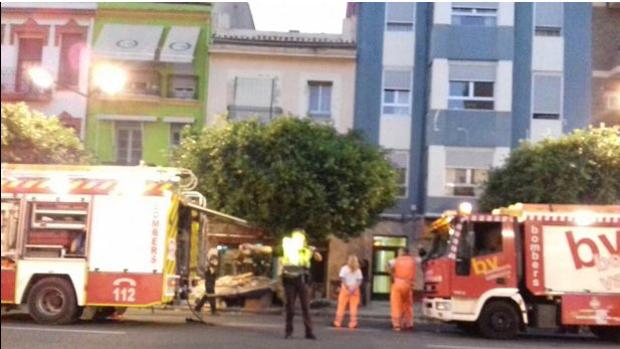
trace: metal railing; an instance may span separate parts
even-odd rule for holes
[[[27,78],[19,75],[16,67],[1,67],[1,92],[3,93],[28,95],[35,98],[47,96],[50,91],[44,91],[37,87]]]
[[[278,116],[282,114],[283,110],[279,107],[271,107],[249,106],[233,105],[229,105],[227,109],[231,120],[240,121],[249,119],[254,118],[258,118],[262,122],[268,122]]]

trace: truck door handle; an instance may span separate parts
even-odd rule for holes
[[[506,279],[504,278],[497,278],[496,280],[496,284],[503,285],[507,284],[506,283]]]

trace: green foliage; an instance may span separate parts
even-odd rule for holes
[[[256,120],[222,124],[185,137],[176,153],[178,165],[191,169],[199,178],[198,190],[206,196],[209,206],[246,219],[277,238],[297,227],[305,228],[312,239],[322,240],[330,234],[343,238],[359,235],[362,230],[374,224],[382,211],[394,204],[396,189],[395,179],[396,173],[380,151],[355,134],[339,135],[332,127],[290,117],[281,117],[268,124],[262,124]]]
[[[71,163],[85,163],[89,158],[80,140],[71,128],[64,127],[56,117],[46,117],[38,112],[30,110],[26,104],[22,103],[14,104],[2,103],[1,110],[1,137],[2,147],[1,152],[2,162],[21,163],[48,163],[52,164]]]
[[[480,200],[481,210],[487,210],[517,202],[530,203],[600,204],[620,204],[620,126],[580,130],[556,140],[545,140],[535,144],[525,143],[511,153],[504,166],[491,172],[485,191]]]

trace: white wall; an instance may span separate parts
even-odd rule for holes
[[[432,63],[431,72],[431,94],[430,109],[440,110],[444,110],[448,108],[449,82],[449,67],[448,60],[443,58],[439,59],[434,59]]]
[[[563,37],[556,37],[534,36],[533,40],[532,63],[532,70],[539,71],[563,71],[564,55],[564,41]]]
[[[510,153],[510,148],[508,147],[497,147],[494,152],[493,159],[493,167],[498,167],[502,166],[509,155]]]
[[[382,116],[380,120],[379,145],[387,149],[409,149],[411,142],[411,117],[403,116]]]
[[[508,2],[502,2],[498,4],[498,9],[497,26],[514,26],[514,3]]]
[[[559,120],[532,119],[531,121],[530,140],[533,142],[537,142],[542,140],[546,138],[559,138],[562,134],[562,122],[563,121]]]
[[[497,69],[495,85],[495,111],[510,112],[512,108],[512,96],[513,62],[511,61],[500,60],[497,65]]]
[[[384,31],[383,54],[383,66],[391,66],[410,67],[414,65],[415,32],[416,31]]]
[[[445,147],[433,145],[428,147],[428,163],[427,186],[427,196],[434,197],[445,196],[445,172],[446,156]]]
[[[436,24],[447,24],[447,25],[451,24],[451,2],[444,2],[442,3],[434,3],[434,19],[433,23]]]

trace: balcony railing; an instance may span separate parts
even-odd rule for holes
[[[26,78],[18,75],[16,68],[10,67],[1,67],[1,91],[3,100],[49,100],[51,96],[51,91],[45,91],[35,86]]]
[[[246,120],[252,118],[258,118],[262,122],[269,122],[274,118],[282,114],[283,110],[279,107],[267,107],[251,106],[229,105],[227,109],[231,120],[239,121]]]

